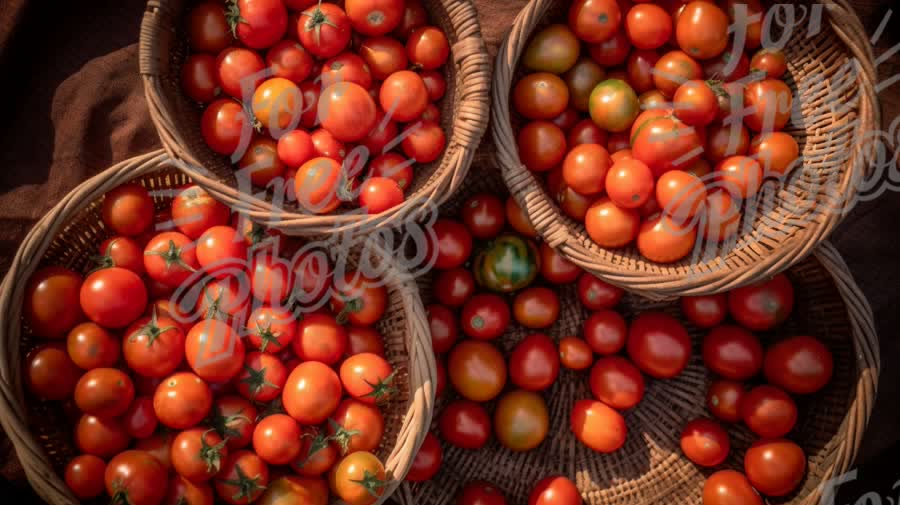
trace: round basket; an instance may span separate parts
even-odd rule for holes
[[[721,244],[698,243],[692,254],[674,264],[660,264],[645,259],[634,246],[613,250],[602,248],[592,241],[582,225],[564,215],[533,173],[522,164],[516,147],[515,132],[522,119],[509,108],[510,87],[521,74],[517,72],[518,62],[533,32],[554,20],[564,19],[568,3],[555,0],[531,0],[518,16],[501,46],[496,61],[492,98],[492,128],[499,163],[508,188],[540,234],[574,263],[621,287],[655,298],[721,292],[773,275],[807,256],[831,233],[853,205],[875,151],[866,135],[880,125],[880,112],[874,88],[876,77],[870,42],[852,6],[844,0],[819,3],[797,2],[797,6],[807,17],[792,32],[784,49],[789,66],[785,79],[794,96],[793,120],[786,130],[798,141],[803,162],[784,183],[763,185],[765,197],[745,204],[744,214],[752,213],[756,219],[743,219],[738,240]]]
[[[704,365],[699,347],[706,332],[688,323],[682,318],[678,301],[660,302],[626,293],[617,308],[628,320],[644,310],[661,310],[684,321],[695,345],[689,367],[675,379],[660,381],[647,378],[647,391],[640,405],[624,413],[628,432],[625,446],[613,454],[597,454],[579,442],[569,428],[569,413],[576,400],[591,398],[587,373],[562,369],[556,383],[543,394],[551,416],[548,438],[531,452],[517,453],[502,447],[494,437],[482,450],[464,450],[443,442],[444,456],[441,471],[429,482],[403,485],[394,497],[405,505],[453,505],[461,487],[471,480],[486,480],[505,492],[508,504],[526,504],[534,483],[547,476],[564,474],[575,482],[587,505],[677,504],[701,505],[704,479],[716,470],[731,468],[743,471],[743,453],[756,438],[744,425],[727,425],[732,444],[728,461],[718,467],[704,470],[682,456],[679,433],[690,420],[708,416],[705,400],[707,389],[714,378]],[[810,256],[787,271],[798,295],[792,316],[776,331],[757,334],[765,345],[784,337],[808,333],[822,340],[834,354],[835,368],[832,382],[817,394],[796,398],[800,414],[797,426],[788,437],[802,446],[808,456],[808,470],[801,487],[791,497],[767,500],[769,504],[818,505],[823,483],[846,472],[853,463],[875,400],[879,367],[879,349],[871,309],[836,250],[826,241]],[[567,335],[581,335],[583,322],[589,313],[583,309],[573,284],[559,290],[561,312],[558,322],[544,332],[556,341]],[[493,182],[483,178],[472,182],[444,207],[447,215],[456,215],[466,197],[482,190],[504,195],[499,177]],[[507,355],[522,338],[535,332],[514,324],[496,343]],[[434,429],[441,409],[457,396],[450,387],[436,403]],[[419,280],[424,303],[431,303],[430,278]]]
[[[99,212],[103,194],[121,184],[132,181],[139,182],[152,191],[175,188],[191,182],[188,176],[176,170],[164,150],[158,150],[120,163],[82,184],[70,193],[39,221],[22,243],[0,288],[0,309],[5,316],[0,331],[0,423],[12,442],[29,480],[36,492],[49,503],[71,505],[79,503],[70,493],[60,475],[66,463],[77,454],[60,402],[39,402],[24,395],[20,371],[22,360],[26,354],[40,343],[25,329],[21,315],[24,288],[28,279],[37,268],[48,265],[60,265],[84,272],[90,269],[89,258],[106,234]],[[398,395],[383,407],[386,429],[382,445],[376,452],[392,477],[379,504],[395,491],[406,474],[431,422],[436,374],[427,320],[416,286],[410,275],[398,267],[382,249],[372,248],[363,253],[353,252],[348,263],[352,266],[363,259],[358,256],[365,253],[369,262],[383,272],[389,298],[387,311],[376,327],[384,337],[387,358],[397,372]],[[169,206],[171,197],[154,194],[158,209]]]
[[[444,153],[433,163],[415,165],[416,175],[402,205],[376,215],[368,215],[357,210],[338,214],[316,215],[305,213],[292,203],[274,205],[270,194],[240,190],[230,160],[211,151],[200,135],[200,108],[182,93],[179,82],[180,67],[187,54],[187,44],[182,33],[183,17],[187,2],[183,0],[149,0],[142,23],[139,50],[140,71],[144,81],[147,102],[163,146],[178,166],[215,197],[264,225],[282,230],[285,234],[310,236],[398,226],[407,219],[416,219],[424,209],[442,202],[456,190],[468,171],[474,153],[486,129],[489,115],[490,66],[475,8],[470,0],[422,0],[432,21],[446,33],[451,46],[451,57],[446,66],[447,91],[442,101],[441,126],[448,136]]]

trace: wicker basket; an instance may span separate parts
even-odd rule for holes
[[[674,264],[659,264],[647,260],[633,247],[609,250],[596,245],[588,236],[583,225],[564,216],[538,180],[521,162],[516,148],[515,129],[522,119],[511,113],[509,102],[511,86],[521,74],[517,73],[518,61],[532,34],[552,20],[564,19],[567,3],[554,0],[531,0],[519,14],[497,55],[492,96],[492,128],[500,166],[507,185],[541,235],[573,262],[614,284],[654,298],[720,292],[770,276],[800,261],[831,233],[852,206],[874,152],[874,143],[865,141],[867,133],[880,126],[880,112],[874,88],[876,77],[871,46],[859,19],[847,0],[823,1],[821,31],[810,37],[807,24],[814,26],[808,0],[806,20],[794,30],[785,48],[788,62],[787,83],[793,91],[802,121],[794,120],[787,130],[799,143],[804,162],[783,184],[764,187],[772,199],[753,206],[757,219],[741,224],[741,234],[735,243],[720,245],[699,244],[692,255]]]
[[[166,151],[193,180],[223,202],[245,213],[257,222],[280,229],[290,235],[317,235],[398,226],[405,220],[419,217],[424,208],[441,203],[456,190],[468,171],[474,153],[486,129],[489,115],[490,64],[481,34],[476,11],[470,0],[422,0],[433,20],[446,33],[451,44],[451,60],[447,65],[447,93],[442,101],[441,126],[447,134],[447,146],[440,158],[430,164],[416,165],[416,176],[402,205],[377,215],[360,214],[358,210],[339,214],[317,216],[302,212],[295,204],[274,206],[269,197],[240,191],[230,161],[208,149],[200,134],[200,108],[184,96],[179,86],[179,69],[188,52],[181,28],[186,1],[180,0],[149,0],[142,24],[139,49],[140,69],[145,85],[145,93],[151,115]]]
[[[69,505],[79,503],[69,492],[60,475],[62,468],[76,454],[60,403],[40,402],[24,396],[20,372],[22,358],[39,343],[23,326],[21,315],[24,286],[37,267],[53,264],[66,266],[82,272],[89,269],[88,260],[106,234],[99,213],[99,203],[104,193],[123,183],[135,180],[152,190],[174,188],[191,182],[189,177],[175,169],[163,149],[122,162],[82,184],[68,195],[39,221],[22,243],[0,288],[0,310],[6,316],[0,328],[0,422],[14,445],[29,480],[36,492],[49,503]],[[386,490],[382,502],[394,491],[407,472],[430,423],[433,407],[435,368],[427,320],[416,286],[411,277],[392,263],[382,264],[388,256],[372,248],[369,260],[382,271],[388,272],[385,281],[389,295],[388,310],[376,328],[384,335],[387,358],[398,372],[400,394],[384,408],[386,426],[385,441],[377,452],[394,479]],[[170,205],[170,199],[155,194],[156,205],[161,208]]]
[[[486,480],[505,492],[509,504],[525,504],[533,484],[545,476],[563,474],[575,482],[587,505],[644,505],[657,504],[700,505],[704,479],[716,469],[731,468],[743,470],[743,454],[755,438],[744,426],[728,426],[733,448],[727,462],[711,471],[697,467],[682,456],[678,439],[685,424],[696,417],[708,417],[704,399],[712,377],[703,364],[700,346],[704,331],[685,323],[694,341],[694,352],[687,370],[675,379],[663,381],[648,379],[646,395],[640,405],[624,414],[629,431],[625,446],[614,454],[600,455],[578,442],[569,428],[569,413],[574,400],[591,398],[586,372],[562,370],[556,384],[544,394],[550,414],[549,437],[533,451],[518,454],[502,447],[494,437],[484,449],[470,451],[443,444],[444,456],[441,472],[430,482],[404,485],[393,497],[404,505],[453,505],[460,487],[470,480]],[[825,241],[814,254],[787,271],[798,297],[792,317],[775,332],[758,334],[765,344],[784,336],[811,334],[823,340],[835,355],[834,378],[826,388],[811,397],[796,397],[801,417],[790,437],[803,447],[809,459],[808,472],[800,490],[783,500],[769,499],[770,504],[814,505],[819,503],[820,484],[847,471],[853,463],[875,400],[879,366],[879,349],[871,309],[836,250]],[[559,290],[561,317],[546,333],[556,340],[566,335],[580,335],[587,312],[582,307],[572,284]],[[658,302],[627,293],[618,307],[628,320],[641,310],[662,310],[682,319],[678,302]],[[455,215],[465,198],[481,190],[504,195],[499,175],[493,182],[489,179],[470,180],[445,207],[447,215]],[[506,354],[525,336],[534,332],[515,325],[497,343]],[[456,394],[449,389],[436,403],[435,416]],[[425,304],[431,301],[430,278],[419,282]]]

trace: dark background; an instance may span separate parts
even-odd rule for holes
[[[114,163],[158,147],[159,142],[146,109],[137,60],[137,39],[145,2],[141,0],[94,0],[67,2],[44,0],[0,0],[0,95],[3,99],[0,142],[0,266],[5,273],[16,248],[33,223],[74,186]],[[900,244],[900,195],[890,190],[876,200],[859,204],[832,237],[873,307],[881,341],[882,370],[876,407],[858,458],[861,466],[857,483],[845,486],[836,504],[854,503],[858,497],[873,491],[883,498],[899,494],[891,488],[900,477],[900,468],[893,455],[900,446],[900,367],[894,365],[900,357],[900,341],[897,337],[900,265],[896,247]],[[525,0],[474,0],[480,11],[485,38],[492,55]],[[7,440],[0,434],[0,494],[15,488],[16,494],[30,491]],[[871,35],[889,14],[890,0],[852,1]],[[900,81],[880,93],[885,130],[900,114]],[[876,57],[900,43],[900,14],[894,12],[876,46]],[[900,74],[900,55],[893,53],[878,68],[881,82]],[[40,503],[32,496],[16,503]]]

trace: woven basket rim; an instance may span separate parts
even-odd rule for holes
[[[21,333],[20,317],[27,280],[39,266],[44,254],[58,233],[105,193],[119,185],[151,173],[171,168],[173,163],[164,150],[160,149],[121,162],[84,182],[70,192],[35,225],[22,242],[0,287],[0,309],[7,317],[0,326],[0,423],[10,439],[31,485],[42,498],[53,504],[75,505],[80,503],[71,493],[60,475],[55,472],[41,442],[30,432],[24,391],[20,374],[21,359],[19,346]],[[406,323],[409,384],[410,390],[408,404],[402,416],[402,424],[384,465],[394,476],[378,503],[383,503],[393,493],[409,470],[430,425],[433,411],[436,369],[425,310],[413,278],[376,244],[370,251],[388,263],[384,270],[391,273],[387,290],[400,292]]]
[[[772,249],[762,246],[749,250],[741,249],[742,256],[751,257],[740,266],[728,265],[721,256],[710,262],[713,268],[696,268],[699,263],[670,265],[658,264],[642,258],[636,260],[609,249],[606,257],[589,248],[568,225],[559,209],[546,194],[541,184],[519,159],[511,118],[509,96],[520,57],[533,32],[557,0],[530,0],[518,15],[502,42],[495,61],[491,109],[492,135],[497,150],[496,159],[508,189],[543,239],[574,263],[613,284],[651,298],[660,298],[723,292],[773,275],[786,269],[812,253],[830,234],[845,216],[849,208],[842,208],[840,212],[825,212],[821,220],[809,224],[782,240]],[[827,23],[858,63],[858,130],[869,130],[881,124],[880,111],[874,85],[877,80],[872,49],[860,20],[846,0],[822,2]],[[852,156],[845,162],[840,191],[843,202],[855,202],[855,192],[871,167],[864,166],[876,146],[857,144]],[[662,272],[655,272],[640,265],[650,265]]]
[[[174,37],[173,23],[179,19],[174,6],[175,0],[149,0],[141,26],[139,49],[140,70],[150,114],[163,146],[178,168],[218,199],[242,211],[255,221],[270,227],[277,228],[290,235],[304,236],[361,232],[368,230],[399,227],[408,219],[418,219],[431,207],[437,206],[456,190],[470,168],[475,152],[487,128],[490,111],[491,66],[474,4],[469,0],[440,0],[456,29],[459,40],[451,46],[451,57],[447,64],[456,66],[459,76],[455,90],[458,103],[453,112],[454,118],[448,134],[445,150],[435,162],[437,169],[425,185],[407,196],[403,204],[374,216],[355,212],[326,215],[311,215],[274,207],[270,201],[240,192],[237,188],[221,181],[194,156],[180,132],[181,127],[173,113],[173,105],[164,92],[161,79],[164,66],[161,62],[169,57],[169,48],[162,41],[163,37]]]

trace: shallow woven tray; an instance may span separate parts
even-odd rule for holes
[[[595,453],[576,440],[569,427],[569,411],[576,400],[592,398],[587,384],[589,371],[577,372],[562,369],[556,384],[543,394],[551,416],[548,438],[533,451],[518,454],[502,447],[494,436],[484,449],[469,451],[443,443],[444,457],[441,471],[430,483],[404,484],[393,497],[404,505],[454,505],[459,488],[470,480],[488,480],[505,493],[509,504],[526,504],[533,485],[544,476],[564,474],[574,481],[588,505],[701,505],[704,479],[715,470],[729,468],[743,470],[743,452],[757,438],[743,426],[727,425],[733,447],[727,462],[712,470],[699,468],[682,456],[679,443],[682,427],[696,417],[711,417],[705,406],[706,391],[713,378],[703,364],[700,348],[705,331],[686,323],[695,347],[688,369],[675,379],[663,381],[647,378],[646,396],[637,407],[623,414],[629,430],[625,447],[610,455]],[[827,344],[834,355],[835,365],[833,381],[815,396],[795,397],[801,417],[789,437],[801,445],[808,456],[808,472],[798,492],[784,499],[768,499],[769,504],[818,505],[822,483],[847,471],[853,463],[875,401],[879,366],[879,349],[871,309],[836,250],[826,241],[813,254],[786,272],[796,287],[797,301],[791,318],[775,332],[757,333],[765,345],[778,338],[800,334],[812,334]],[[559,321],[544,332],[557,341],[565,335],[581,335],[583,321],[589,313],[579,303],[573,284],[559,290],[561,312]],[[627,293],[617,308],[630,321],[635,314],[647,310],[662,310],[682,320],[678,301],[654,301]],[[506,196],[498,177],[467,181],[466,187],[445,206],[446,215],[456,215],[466,197],[483,190]],[[497,343],[506,354],[526,335],[536,332],[514,325]],[[433,429],[444,405],[457,397],[448,383],[447,391],[436,403]],[[431,302],[430,277],[419,281],[425,305]]]
[[[584,226],[566,217],[533,174],[522,165],[516,148],[515,131],[521,120],[509,107],[510,86],[521,74],[517,72],[519,57],[534,32],[551,21],[563,19],[569,3],[555,0],[532,0],[523,8],[502,44],[496,60],[492,98],[492,130],[497,149],[497,159],[508,187],[542,236],[575,263],[614,284],[655,298],[725,291],[770,276],[808,256],[830,234],[854,204],[858,189],[873,158],[874,142],[864,140],[867,133],[880,126],[880,111],[873,85],[877,80],[870,42],[854,10],[846,0],[837,0],[822,4],[821,32],[808,37],[810,10],[785,47],[789,67],[785,79],[794,94],[795,109],[802,121],[785,129],[798,141],[804,162],[779,189],[769,188],[774,201],[759,205],[755,222],[741,224],[741,235],[735,244],[703,246],[678,263],[660,264],[646,260],[634,247],[612,250],[600,247],[587,236]],[[809,1],[795,3],[809,9]]]
[[[13,444],[31,485],[40,496],[50,503],[71,505],[79,502],[69,492],[60,475],[65,464],[78,453],[71,439],[72,430],[64,416],[59,402],[40,402],[24,395],[20,373],[21,361],[40,342],[28,333],[21,318],[22,301],[25,284],[36,268],[47,265],[61,265],[83,272],[89,270],[88,258],[96,253],[97,244],[108,235],[100,219],[99,204],[104,193],[121,184],[134,180],[151,190],[171,189],[191,182],[190,178],[175,169],[162,149],[120,163],[78,186],[38,222],[22,243],[0,288],[0,312],[5,316],[0,329],[0,423]],[[390,296],[387,311],[376,327],[384,336],[387,358],[398,372],[397,378],[400,393],[383,409],[386,425],[384,441],[377,453],[395,478],[386,489],[382,502],[392,493],[406,473],[430,423],[433,405],[435,369],[427,320],[415,283],[409,275],[391,263],[383,263],[388,256],[373,249],[369,259],[379,270],[388,272],[384,280]],[[153,195],[158,208],[168,207],[171,196]],[[350,259],[351,267],[358,259]]]
[[[415,165],[416,175],[403,204],[383,213],[372,216],[359,213],[358,209],[320,216],[304,213],[294,204],[273,207],[271,195],[239,192],[231,163],[227,158],[216,154],[207,147],[200,134],[199,124],[201,108],[183,95],[179,82],[180,67],[187,54],[186,43],[181,33],[186,0],[149,0],[140,33],[139,59],[150,113],[166,151],[192,179],[222,201],[246,213],[257,222],[280,229],[291,235],[314,235],[399,226],[406,220],[418,218],[425,207],[442,203],[459,185],[467,174],[474,152],[486,130],[489,114],[490,63],[482,38],[476,10],[470,0],[422,0],[432,21],[446,33],[451,46],[451,56],[446,66],[447,92],[441,102],[441,125],[447,136],[447,148],[436,162]]]

